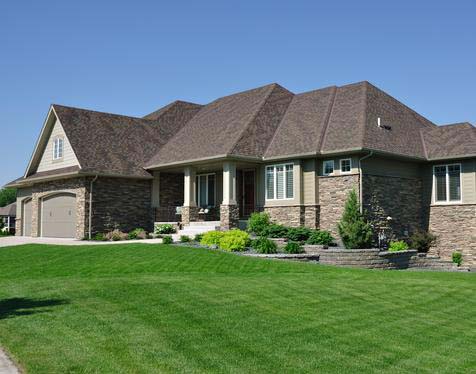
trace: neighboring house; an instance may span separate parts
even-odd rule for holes
[[[419,229],[430,229],[440,237],[436,252],[447,258],[455,250],[461,251],[466,262],[476,263],[476,128],[468,123],[437,126],[368,82],[363,82],[339,87],[330,87],[295,95],[276,83],[221,98],[205,105],[176,101],[142,118],[129,117],[55,105],[51,106],[36,146],[24,176],[8,184],[18,188],[17,235],[82,237],[116,228],[128,231],[139,226],[151,231],[154,221],[173,221],[220,220],[223,229],[235,227],[253,211],[267,211],[274,221],[293,226],[301,225],[329,230],[335,235],[348,192],[354,188],[359,194],[363,209],[375,227],[375,231],[389,226],[397,236],[404,237]],[[178,217],[177,207],[182,207]]]
[[[15,231],[15,227],[16,207],[16,203],[12,203],[8,205],[3,207],[0,207],[0,221],[2,229],[0,230],[11,232],[9,233],[14,233]]]

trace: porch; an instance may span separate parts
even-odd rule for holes
[[[218,221],[220,228],[224,230],[239,227],[241,221],[247,220],[252,212],[261,210],[264,203],[264,197],[260,199],[260,187],[261,165],[251,163],[226,161],[221,163],[194,165],[188,165],[182,168],[163,170],[154,172],[153,194],[152,198],[155,209],[155,221],[181,223],[182,227],[194,222],[211,222]]]

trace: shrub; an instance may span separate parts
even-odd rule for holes
[[[155,233],[158,234],[172,234],[176,232],[176,231],[175,227],[171,224],[160,224],[162,225],[157,225],[155,228]]]
[[[297,242],[290,241],[292,242],[288,242],[284,248],[284,251],[290,254],[304,253],[303,252],[301,245]]]
[[[437,238],[436,236],[429,232],[421,230],[417,230],[419,231],[414,232],[410,238],[410,244],[411,248],[416,250],[419,252],[423,252],[425,253],[429,251],[430,247],[436,244]]]
[[[359,206],[355,190],[352,190],[349,194],[346,202],[342,218],[338,225],[338,230],[342,240],[346,248],[353,248],[358,249],[370,247],[372,242],[372,231],[370,225],[365,220],[359,210]]]
[[[93,238],[92,236],[92,240],[99,241],[104,241],[108,240],[103,233],[97,233]]]
[[[270,222],[269,216],[267,213],[263,212],[259,213],[255,212],[254,213],[253,212],[248,220],[247,229],[248,232],[256,233],[254,234],[261,236],[265,234],[265,229],[269,226]]]
[[[162,243],[165,244],[171,244],[173,243],[173,239],[172,236],[168,235],[164,235],[162,238]]]
[[[452,255],[452,259],[453,263],[457,264],[457,266],[461,266],[462,262],[462,254],[459,252],[453,252]]]
[[[117,229],[114,230],[105,234],[105,236],[106,240],[113,241],[119,241],[128,239],[128,234],[121,231]]]
[[[328,246],[332,244],[334,240],[330,232],[326,231],[314,231],[306,242],[307,244],[316,245],[323,245]]]
[[[203,235],[204,234],[196,234],[194,237],[194,241],[198,242],[200,243],[202,239]]]
[[[389,246],[388,251],[392,252],[405,251],[409,249],[409,248],[408,244],[404,241],[392,241]]]
[[[291,241],[302,242],[304,242],[309,239],[309,238],[314,231],[314,230],[304,227],[298,227],[294,228],[288,228],[286,235],[286,238]]]
[[[271,238],[286,238],[288,232],[288,228],[284,226],[277,224],[271,224],[267,226],[261,236],[265,236]]]
[[[181,235],[179,239],[181,243],[186,243],[191,241],[190,237],[186,235]]]
[[[204,233],[200,242],[203,245],[211,246],[214,245],[218,246],[220,242],[220,240],[223,236],[225,232],[219,231],[211,231]]]
[[[276,253],[277,251],[277,244],[273,241],[265,237],[261,237],[257,239],[252,241],[252,247],[259,253],[265,254],[269,254]]]
[[[235,229],[228,231],[224,232],[224,234],[221,238],[219,242],[219,247],[224,250],[231,251],[241,251],[245,250],[248,245],[250,241],[248,233],[244,231]]]
[[[145,239],[147,238],[147,234],[144,229],[140,228],[137,228],[128,233],[128,238],[132,240],[135,239]]]

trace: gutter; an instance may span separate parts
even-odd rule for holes
[[[363,212],[363,175],[362,171],[361,162],[362,161],[372,156],[374,152],[371,150],[368,154],[362,157],[358,160],[359,164],[359,208],[361,215]]]
[[[97,175],[91,180],[90,184],[89,203],[89,215],[88,220],[89,218],[88,227],[88,239],[91,240],[92,236],[92,211],[93,191],[93,183],[98,179],[98,175]]]

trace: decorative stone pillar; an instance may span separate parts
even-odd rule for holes
[[[15,236],[21,236],[22,234],[22,220],[21,218],[17,218],[15,221]]]
[[[182,224],[186,225],[194,221],[198,221],[198,212],[199,210],[196,204],[196,173],[193,167],[186,167],[184,170],[184,204],[182,208]]]
[[[38,193],[33,193],[32,195],[31,208],[32,215],[31,222],[31,237],[38,237],[40,236],[39,229],[39,219],[40,221],[39,213],[40,215],[39,208],[39,202]]]
[[[232,162],[225,162],[223,165],[223,200],[220,209],[220,228],[223,230],[227,230],[238,227],[239,215],[239,210],[236,199],[236,164]]]

